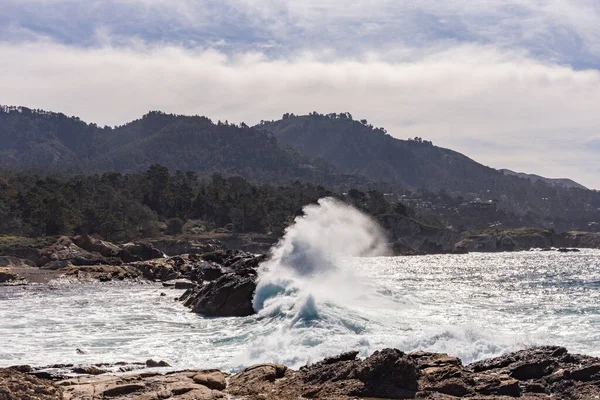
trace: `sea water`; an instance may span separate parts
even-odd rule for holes
[[[150,358],[168,361],[174,369],[197,368],[217,368],[231,372],[256,363],[274,362],[297,367],[355,349],[364,357],[379,349],[391,347],[406,351],[421,350],[443,352],[460,357],[466,363],[528,347],[549,344],[566,346],[569,351],[600,356],[600,250],[584,250],[577,253],[529,252],[399,257],[387,257],[386,237],[369,217],[332,199],[321,199],[318,204],[307,206],[271,252],[270,258],[259,267],[259,277],[253,304],[256,314],[248,317],[209,318],[193,313],[176,300],[183,291],[164,288],[159,284],[115,283],[80,284],[65,282],[17,287],[0,287],[0,366],[27,364],[38,366],[67,363],[139,362]]]
[[[182,292],[155,284],[82,284],[62,283],[17,287],[0,287],[0,366],[27,364],[39,366],[60,363],[89,363],[127,361],[144,361],[149,358],[166,360],[176,369],[214,367],[230,371],[258,362],[279,362],[295,367],[346,351],[358,349],[363,357],[378,349],[392,347],[407,351],[422,349],[453,354],[468,362],[531,346],[553,344],[566,346],[570,351],[600,356],[600,251],[584,250],[579,253],[533,252],[403,257],[351,258],[338,282],[334,279],[307,297],[297,292],[283,294],[256,315],[242,318],[206,318],[191,312],[175,299]],[[339,294],[339,287],[355,291]],[[78,347],[87,354],[77,354]]]

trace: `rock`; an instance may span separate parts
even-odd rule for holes
[[[103,240],[95,239],[91,237],[86,234],[82,235],[76,236],[70,239],[79,247],[87,251],[92,252],[98,253],[105,257],[118,257],[121,251],[120,247],[112,243]]]
[[[25,260],[32,262],[38,267],[48,262],[47,257],[42,254],[40,249],[32,246],[28,246],[14,243],[13,244],[5,245],[0,247],[0,256],[7,256]]]
[[[198,384],[203,385],[211,389],[220,390],[224,390],[226,387],[226,375],[220,371],[216,370],[209,370],[200,372],[193,376],[193,381]]]
[[[185,301],[185,305],[190,306],[194,312],[207,316],[229,317],[232,316],[247,316],[255,313],[252,302],[254,293],[256,289],[256,274],[249,273],[243,276],[232,273],[229,273],[201,287],[194,289],[190,289],[180,298]]]
[[[10,268],[6,268],[2,267],[1,269],[0,267],[0,283],[4,283],[18,280],[20,279],[19,275],[13,272]]]
[[[69,265],[79,266],[102,265],[119,265],[123,262],[118,258],[105,257],[98,253],[86,251],[75,244],[70,238],[63,236],[56,242],[50,246],[46,247],[40,252],[49,260],[41,267],[47,269],[59,269],[64,268]]]
[[[77,374],[88,375],[98,375],[103,374],[109,372],[106,370],[102,369],[95,366],[79,366],[81,367],[76,367],[72,369],[73,372]]]
[[[144,261],[161,258],[165,258],[165,254],[158,249],[154,245],[147,243],[143,243],[127,243],[122,246],[122,250],[119,255],[124,262]]]
[[[505,236],[501,238],[500,243],[500,249],[504,251],[514,251],[517,246],[517,245],[512,237],[508,236]]]
[[[0,399],[5,400],[55,400],[62,399],[63,390],[61,388],[54,386],[51,382],[40,379],[36,377],[19,372],[17,369],[0,369]]]
[[[142,383],[131,383],[133,384],[128,384],[117,386],[105,390],[101,393],[105,397],[114,397],[126,395],[145,389],[146,385]]]
[[[240,251],[218,251],[201,256],[208,261],[208,265],[202,264],[196,271],[197,277],[206,277],[206,270],[219,276],[205,284],[190,289],[183,294],[180,299],[195,312],[208,316],[218,316],[222,317],[233,316],[247,316],[255,313],[252,303],[254,293],[256,289],[257,269],[260,263],[265,260],[266,256],[258,256]]]
[[[519,380],[523,380],[538,379],[551,374],[553,371],[555,363],[551,360],[542,360],[538,361],[529,363],[524,363],[516,366],[511,370],[510,376]]]
[[[600,380],[600,363],[596,363],[582,368],[578,368],[570,371],[570,378],[579,381],[583,381],[585,382],[595,380]]]
[[[10,256],[0,256],[0,267],[13,268],[34,268],[38,266],[35,263],[29,260],[19,258]]]
[[[140,271],[127,265],[118,266],[110,265],[76,266],[69,265],[61,270],[65,276],[75,277],[79,280],[83,281],[98,280],[102,282],[106,282],[116,280],[126,280],[139,278],[142,275]]]
[[[171,367],[171,365],[165,361],[157,361],[150,359],[146,361],[146,366],[150,368],[161,367]]]

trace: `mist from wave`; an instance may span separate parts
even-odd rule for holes
[[[589,250],[575,253],[534,252],[402,257],[387,257],[386,239],[375,222],[360,212],[332,199],[323,199],[317,204],[308,206],[273,249],[270,258],[260,266],[258,284],[254,299],[256,315],[240,318],[206,318],[192,313],[175,299],[181,292],[154,284],[65,284],[42,286],[0,288],[0,337],[4,338],[0,351],[0,366],[27,363],[33,365],[80,362],[143,361],[148,358],[166,359],[175,369],[194,368],[217,368],[231,372],[258,362],[279,362],[295,368],[345,351],[358,350],[362,357],[384,347],[394,347],[405,351],[424,350],[448,353],[462,358],[465,363],[534,345],[553,344],[566,346],[570,351],[600,356],[597,347],[600,336],[600,251]],[[75,348],[83,348],[87,354],[77,356]]]

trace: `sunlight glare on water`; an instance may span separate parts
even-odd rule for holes
[[[403,257],[352,258],[343,265],[344,290],[331,290],[336,295],[325,295],[326,287],[336,285],[336,275],[313,276],[300,291],[291,290],[272,299],[257,315],[243,318],[205,318],[191,312],[174,299],[183,292],[153,284],[57,284],[48,286],[0,287],[0,366],[19,364],[44,365],[59,363],[89,363],[165,359],[176,369],[214,367],[232,371],[257,362],[281,362],[294,367],[345,351],[358,350],[365,356],[378,349],[392,346],[408,352],[419,349],[446,352],[469,362],[529,346],[549,344],[565,345],[570,351],[600,356],[600,251],[584,250],[579,253],[533,252]],[[77,355],[76,348],[83,349],[87,354]]]

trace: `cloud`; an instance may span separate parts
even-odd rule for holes
[[[197,50],[171,45],[151,45],[133,42],[124,47],[110,45],[81,48],[46,40],[20,43],[0,43],[0,91],[3,103],[60,111],[99,124],[120,124],[139,117],[149,110],[205,115],[211,118],[253,124],[262,119],[277,119],[284,113],[333,112],[349,111],[357,118],[367,118],[373,125],[386,127],[390,134],[402,138],[421,136],[441,146],[458,150],[487,165],[555,177],[571,177],[590,187],[600,188],[598,150],[585,144],[597,141],[600,117],[596,107],[600,102],[600,71],[578,69],[540,61],[521,51],[510,52],[488,45],[468,44],[442,50],[417,51],[410,48],[398,49],[405,61],[391,62],[375,53],[359,58],[324,57],[321,53],[302,52],[277,59],[261,52],[228,53],[216,50]]]
[[[571,65],[578,69],[600,66],[600,4],[595,0],[488,0],[456,1],[424,0],[357,0],[352,2],[337,0],[105,0],[4,0],[0,16],[0,38],[6,41],[18,41],[33,35],[40,35],[65,44],[84,46],[99,45],[97,31],[108,32],[117,45],[134,37],[147,43],[166,43],[194,48],[217,48],[229,54],[258,50],[273,58],[305,51],[334,53],[336,57],[361,57],[369,51],[388,56],[387,61],[400,61],[403,55],[397,48],[413,48],[451,47],[467,44],[491,45],[504,50],[527,50],[534,58]]]

